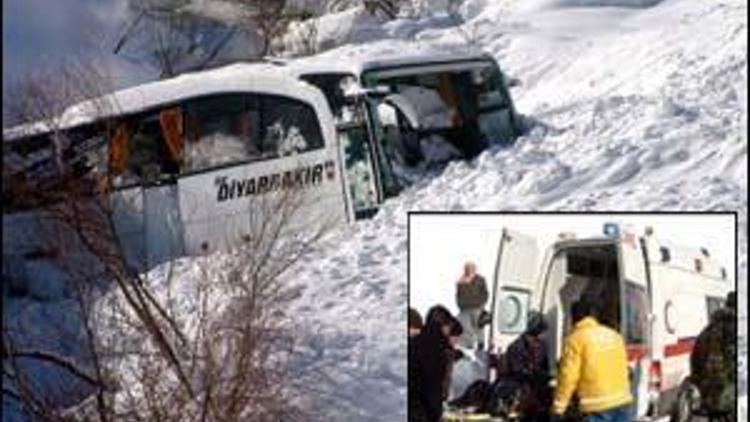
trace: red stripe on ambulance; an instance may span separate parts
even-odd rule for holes
[[[664,357],[672,357],[691,353],[695,344],[695,340],[694,336],[689,338],[685,338],[679,339],[677,343],[667,344],[664,349]]]

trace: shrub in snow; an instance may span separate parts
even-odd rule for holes
[[[167,263],[146,274],[139,274],[125,264],[123,248],[112,231],[112,216],[104,201],[74,199],[55,207],[55,217],[61,225],[72,224],[50,240],[64,242],[59,259],[61,273],[44,273],[68,281],[73,294],[73,311],[81,316],[72,324],[75,335],[57,344],[32,341],[47,356],[63,356],[71,352],[65,344],[85,345],[88,352],[75,354],[79,359],[60,358],[57,364],[68,377],[66,383],[51,383],[48,389],[15,387],[24,411],[33,418],[61,416],[84,419],[86,414],[104,420],[245,420],[266,421],[291,420],[315,420],[314,394],[308,390],[307,373],[289,374],[287,362],[296,350],[296,335],[285,314],[285,306],[293,296],[277,281],[285,271],[308,252],[329,227],[302,230],[289,224],[302,213],[300,191],[290,189],[259,199],[249,231],[242,246],[231,252]],[[91,399],[69,409],[60,408],[74,403],[50,398],[72,396],[64,390],[75,381],[82,382],[93,390]],[[37,379],[38,366],[17,365],[14,374],[18,379]],[[25,358],[24,344],[15,340],[7,345],[13,363]],[[301,146],[299,133],[292,127],[283,136],[288,150]],[[46,375],[55,376],[56,371],[42,370]]]

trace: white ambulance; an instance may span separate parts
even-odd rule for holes
[[[618,330],[626,341],[631,372],[637,420],[649,420],[669,414],[677,420],[683,420],[689,410],[686,406],[689,359],[696,337],[707,324],[712,313],[722,306],[728,293],[734,289],[726,269],[711,259],[708,250],[675,247],[659,241],[650,229],[642,237],[621,229],[615,224],[605,224],[604,237],[584,239],[567,238],[558,241],[542,255],[535,238],[504,228],[499,247],[494,280],[492,304],[493,318],[490,330],[490,350],[500,354],[525,329],[527,313],[532,310],[541,312],[550,327],[547,337],[548,354],[555,363],[561,357],[563,341],[570,329],[570,306],[583,294],[599,297],[603,308],[602,322]]]

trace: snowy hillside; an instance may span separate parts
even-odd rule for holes
[[[316,341],[327,345],[326,353],[350,357],[335,387],[367,420],[403,420],[405,408],[395,405],[403,402],[406,280],[406,211],[411,210],[740,210],[740,280],[747,280],[747,220],[745,210],[747,202],[747,107],[747,41],[746,3],[739,1],[700,2],[679,0],[626,2],[644,7],[576,7],[572,5],[621,4],[625,1],[564,1],[488,2],[468,1],[462,9],[475,14],[461,28],[423,29],[413,21],[391,22],[386,29],[390,34],[416,32],[415,39],[454,42],[467,37],[494,55],[507,73],[523,82],[513,93],[518,110],[541,124],[511,148],[489,150],[472,162],[453,162],[441,175],[423,180],[400,197],[387,203],[375,219],[341,230],[337,247],[320,252],[320,259],[298,269],[289,280],[304,287],[296,312],[309,325],[327,327]],[[742,331],[746,333],[746,309],[742,309]],[[740,292],[746,296],[746,283],[740,282]],[[358,337],[358,342],[341,341]],[[427,20],[440,21],[440,15]]]
[[[286,274],[285,282],[299,293],[290,310],[302,332],[303,354],[298,357],[298,367],[329,362],[336,364],[329,378],[320,380],[321,400],[336,410],[331,420],[406,421],[406,396],[407,210],[739,210],[740,271],[738,275],[741,297],[747,296],[747,108],[747,3],[743,0],[541,0],[511,1],[467,0],[459,9],[466,22],[455,28],[456,19],[443,15],[395,20],[386,24],[366,21],[367,38],[402,38],[433,42],[472,42],[494,55],[504,71],[522,83],[512,91],[518,111],[538,124],[512,147],[490,149],[471,162],[453,162],[440,174],[427,175],[397,198],[388,201],[373,219],[342,228],[331,234],[316,252]],[[223,260],[182,259],[175,275],[192,283],[195,264],[220,266]],[[741,300],[741,331],[747,333],[745,300]],[[382,41],[363,49],[387,48],[389,41]],[[342,12],[347,25],[355,25],[351,14]],[[151,272],[151,279],[165,273],[163,267]],[[746,395],[746,378],[742,378],[741,391]],[[742,340],[743,360],[747,342]]]
[[[424,29],[416,33],[415,39],[454,42],[467,36],[496,57],[505,71],[523,82],[513,93],[520,112],[542,123],[512,148],[489,150],[471,163],[453,162],[440,176],[425,179],[385,206],[375,219],[341,231],[337,247],[320,253],[321,260],[299,269],[289,280],[305,287],[297,309],[302,320],[330,328],[320,341],[335,355],[354,356],[351,368],[343,368],[336,390],[346,392],[354,407],[374,420],[403,420],[405,409],[394,404],[404,402],[405,374],[403,370],[406,284],[406,210],[561,210],[743,210],[740,219],[740,280],[746,280],[747,180],[746,100],[747,96],[747,11],[745,2],[639,1],[643,7],[572,7],[571,4],[623,4],[615,1],[518,2],[524,9],[479,0],[465,4],[462,10],[476,13],[462,28]],[[390,22],[388,32],[395,33],[416,22]],[[742,308],[742,330],[746,333],[746,309]],[[341,338],[360,338],[355,344],[336,340]],[[746,283],[740,283],[741,294],[746,295]]]

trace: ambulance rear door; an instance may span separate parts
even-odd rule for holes
[[[500,239],[493,283],[491,311],[492,315],[492,321],[490,331],[490,350],[495,352],[504,351],[511,342],[526,329],[528,312],[532,306],[532,301],[537,285],[537,276],[539,253],[537,239],[504,228]]]
[[[626,342],[632,393],[635,399],[634,405],[635,417],[640,418],[645,416],[648,410],[651,366],[651,356],[650,351],[652,347],[650,332],[650,299],[649,272],[645,243],[633,233],[625,231],[620,235],[618,244],[621,281],[620,331]]]

